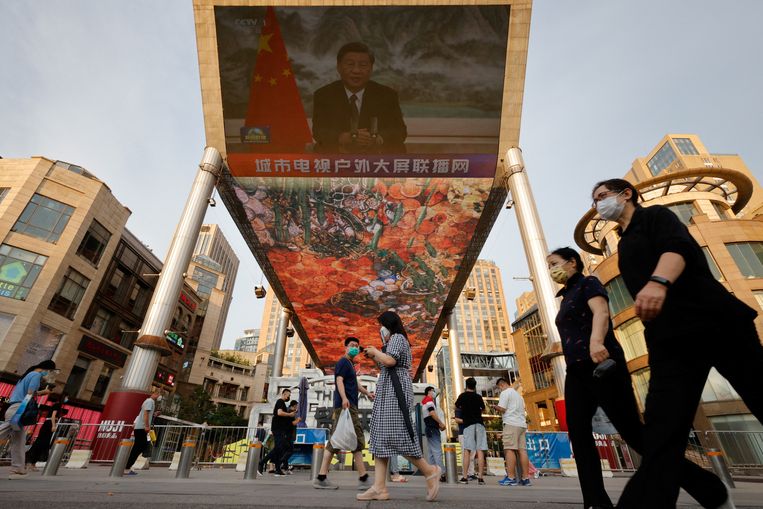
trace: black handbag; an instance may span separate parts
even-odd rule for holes
[[[35,398],[33,396],[28,402],[24,411],[19,421],[20,426],[27,426],[36,424],[39,418],[39,407]]]

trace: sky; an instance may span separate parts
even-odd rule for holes
[[[668,133],[697,133],[712,153],[739,153],[759,181],[763,176],[763,56],[763,33],[759,28],[763,3],[756,0],[648,0],[636,2],[536,0],[533,9],[520,142],[549,249],[573,244],[573,228],[589,207],[591,186],[599,179],[623,176],[635,158],[644,156]],[[0,3],[0,157],[23,158],[39,155],[83,166],[108,184],[115,196],[133,212],[126,226],[163,260],[183,207],[205,145],[192,1],[39,0]],[[263,275],[221,202],[209,209],[204,222],[219,223],[241,261],[222,346],[229,348],[244,329],[259,327],[264,301],[255,299],[253,290]],[[509,313],[515,314],[514,299],[532,286],[525,280],[528,270],[514,211],[503,209],[480,256],[495,261],[501,269]]]

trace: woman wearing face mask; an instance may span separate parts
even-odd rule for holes
[[[399,316],[390,310],[381,314],[378,318],[383,345],[381,350],[371,346],[365,349],[365,354],[379,365],[380,371],[372,414],[370,430],[370,452],[374,455],[376,463],[374,485],[364,493],[357,495],[357,500],[389,500],[389,495],[386,485],[387,464],[391,456],[399,454],[404,456],[416,466],[425,477],[427,488],[427,500],[434,500],[438,493],[442,471],[439,467],[430,465],[422,457],[422,452],[413,430],[410,413],[413,403],[413,388],[410,373],[412,362],[412,356],[406,332]]]
[[[649,355],[650,379],[645,405],[644,450],[642,463],[626,487],[618,504],[622,508],[652,508],[675,507],[679,491],[679,481],[687,481],[674,474],[684,459],[688,434],[710,369],[714,367],[729,381],[758,420],[763,421],[763,394],[761,390],[759,374],[763,368],[763,352],[754,321],[757,312],[732,295],[711,273],[703,251],[688,229],[671,210],[661,205],[642,207],[638,204],[638,192],[632,183],[622,179],[612,179],[595,184],[592,193],[594,205],[602,218],[618,223],[621,238],[618,244],[618,266],[625,285],[633,297],[635,314],[643,321]],[[716,477],[710,474],[709,479],[696,480],[702,490],[715,495],[699,501],[706,507],[719,507],[728,497],[726,490]]]
[[[27,395],[36,396],[46,395],[51,392],[47,389],[39,390],[42,379],[56,369],[55,361],[47,360],[29,368],[24,374],[14,388],[9,399],[10,405],[5,415],[5,421],[0,426],[0,441],[10,435],[11,465],[10,479],[23,478],[28,474],[25,468],[25,453],[24,449],[26,432],[24,428],[16,429],[11,425],[10,421]]]
[[[607,292],[596,277],[582,275],[583,264],[579,254],[573,249],[567,247],[554,250],[547,258],[552,279],[564,286],[557,295],[563,297],[556,320],[567,367],[565,386],[565,398],[569,436],[574,452],[585,508],[613,508],[603,484],[600,459],[592,434],[592,418],[598,407],[602,408],[620,435],[630,447],[640,454],[644,451],[643,429],[623,351],[615,337],[609,313]],[[706,507],[718,507],[723,500],[718,501],[715,490],[723,489],[717,478],[688,460],[681,465],[684,488]],[[616,364],[603,373],[595,374],[596,365],[611,358]]]

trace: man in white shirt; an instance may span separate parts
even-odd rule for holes
[[[527,427],[525,405],[523,398],[504,378],[499,378],[496,385],[501,391],[498,405],[494,406],[502,415],[503,426],[502,437],[505,457],[506,477],[498,483],[503,486],[530,486],[531,482],[529,478],[529,460],[526,449],[526,431]],[[516,473],[516,458],[518,454],[522,473],[522,479],[513,478]]]
[[[134,421],[134,429],[133,427],[134,440],[130,455],[125,468],[127,470],[126,475],[137,475],[137,472],[133,471],[132,467],[136,460],[145,450],[147,446],[156,403],[161,401],[161,392],[155,388],[150,396],[144,400],[140,410]]]

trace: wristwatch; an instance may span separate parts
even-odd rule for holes
[[[667,288],[670,288],[672,284],[669,280],[660,276],[654,275],[652,275],[649,279],[649,281],[655,282],[664,286]]]

